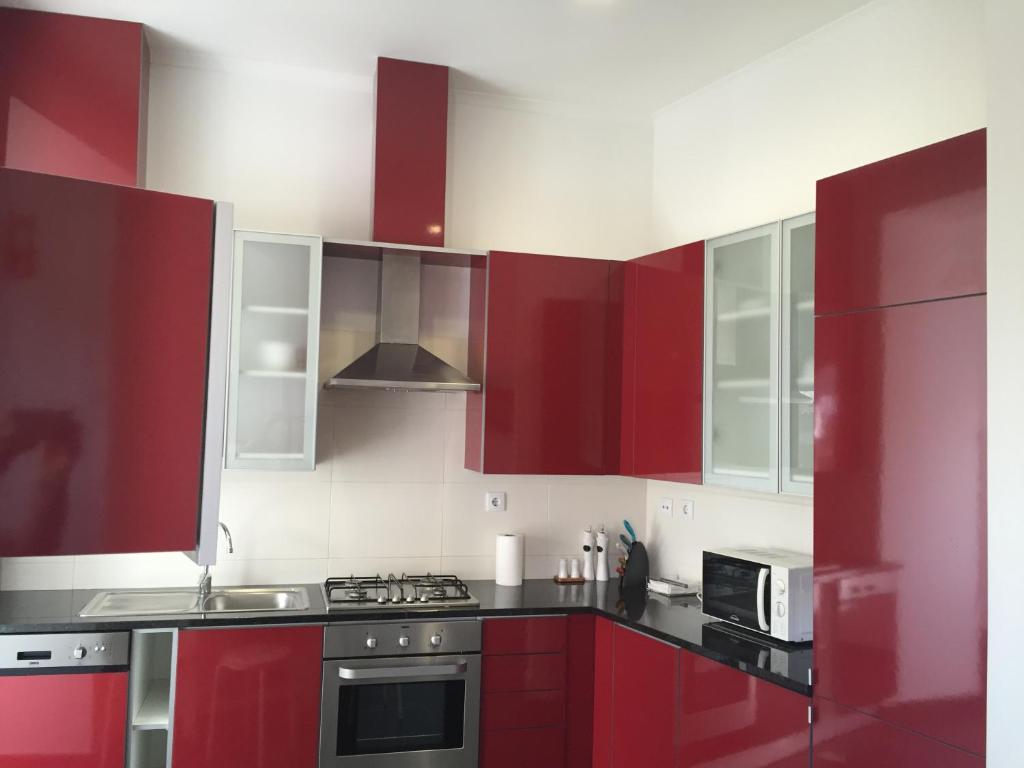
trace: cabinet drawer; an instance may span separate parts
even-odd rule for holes
[[[538,691],[558,689],[564,689],[566,678],[566,656],[562,653],[544,654],[506,655],[485,657],[483,661],[482,690],[486,692],[519,691]]]
[[[555,768],[564,764],[565,732],[560,726],[554,728],[526,729],[499,731],[486,731],[481,734],[481,743],[480,762],[481,768],[521,768],[525,766],[535,766],[539,768]]]
[[[485,730],[535,728],[565,725],[565,690],[543,691],[490,692],[482,694],[481,728]]]
[[[548,653],[556,653],[564,651],[566,647],[566,616],[554,617],[527,618],[517,619],[493,619],[484,621],[483,634],[483,655]]]

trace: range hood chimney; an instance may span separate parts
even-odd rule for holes
[[[325,388],[358,389],[382,389],[424,391],[479,391],[481,387],[455,368],[419,345],[420,289],[421,255],[417,252],[385,248],[382,253],[379,287],[377,325],[377,344],[325,383]]]

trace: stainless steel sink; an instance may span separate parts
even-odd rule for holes
[[[305,587],[290,587],[288,588],[242,588],[213,590],[205,599],[202,606],[202,612],[239,612],[281,610],[285,611],[304,610],[309,607],[309,599]]]
[[[210,592],[200,605],[200,595],[196,589],[150,589],[107,591],[98,593],[79,613],[80,617],[137,616],[146,615],[174,615],[208,613],[308,610],[310,604],[308,594],[304,587],[282,587],[248,588],[218,588]]]

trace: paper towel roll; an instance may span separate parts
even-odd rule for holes
[[[521,586],[523,578],[524,562],[524,542],[522,534],[498,534],[496,540],[496,571],[495,580],[497,585],[506,586]]]

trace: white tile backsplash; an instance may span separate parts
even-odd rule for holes
[[[231,528],[236,551],[229,556],[222,536],[212,574],[214,585],[315,583],[330,575],[444,572],[470,579],[493,579],[495,536],[500,531],[526,534],[525,574],[529,579],[554,576],[559,558],[579,556],[579,532],[587,525],[619,525],[624,515],[643,531],[646,481],[614,477],[483,475],[463,469],[465,394],[374,391],[321,391],[318,425],[318,464],[315,472],[224,471],[220,518]],[[201,570],[182,553],[159,553],[55,558],[19,558],[0,561],[0,589],[109,588],[195,585]],[[484,509],[484,493],[506,491],[508,510],[497,514]]]

